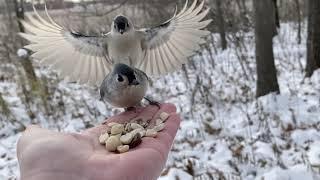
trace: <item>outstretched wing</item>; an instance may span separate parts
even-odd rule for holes
[[[31,15],[27,15],[29,22],[23,20],[21,21],[27,33],[19,33],[22,37],[30,41],[30,45],[24,47],[36,53],[31,55],[45,65],[52,67],[60,72],[63,77],[67,77],[71,81],[77,81],[81,83],[100,85],[106,75],[110,72],[112,65],[108,58],[106,50],[106,41],[107,35],[99,37],[97,36],[87,36],[74,32],[68,30],[55,23],[49,15],[46,8],[45,11],[49,21],[45,20],[40,16],[34,7],[34,11],[36,18]]]
[[[196,8],[197,0],[194,0],[193,4],[187,9],[188,2],[187,0],[184,7],[177,15],[176,12],[171,19],[160,25],[153,28],[145,29],[137,31],[143,35],[142,45],[144,57],[137,66],[140,69],[144,71],[149,75],[157,75],[166,73],[175,70],[185,63],[188,57],[193,55],[196,51],[200,50],[200,44],[205,43],[203,37],[209,35],[210,31],[200,30],[207,26],[212,20],[208,20],[202,21],[208,13],[210,9],[203,10],[204,0]]]

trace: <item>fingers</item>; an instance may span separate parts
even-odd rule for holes
[[[163,112],[165,112],[169,114],[169,115],[175,113],[176,111],[176,107],[172,104],[166,103],[168,104],[163,104],[161,105],[159,110],[158,111],[154,116],[148,128],[151,128],[155,126],[156,119],[159,119],[160,118],[160,114]]]
[[[170,150],[175,136],[179,127],[180,123],[180,117],[179,115],[175,113],[175,108],[172,107],[172,105],[165,105],[160,109],[158,113],[165,111],[165,112],[170,113],[170,116],[165,123],[165,127],[163,131],[159,132],[155,138],[144,137],[141,144],[137,147],[133,149],[128,152],[134,154],[134,156],[128,156],[131,157],[144,157],[140,159],[144,159],[143,163],[149,162],[153,162],[146,167],[151,167],[152,164],[152,166],[161,167],[158,169],[162,169],[165,165]],[[156,172],[159,176],[160,172]]]
[[[159,131],[157,135],[155,138],[151,138],[147,137],[143,138],[143,141],[141,145],[136,148],[139,149],[145,149],[143,148],[150,149],[155,149],[162,155],[161,160],[165,161],[170,150],[180,124],[180,117],[176,112],[176,107],[172,104],[163,104],[160,109],[156,114],[153,119],[153,120],[158,119],[161,113],[164,112],[171,114],[165,123],[165,127],[160,133]]]
[[[178,114],[174,113],[170,115],[168,119],[165,123],[165,127],[163,131],[161,132],[166,133],[167,133],[173,138],[169,141],[172,142],[174,138],[175,137],[180,125],[180,120],[181,122],[180,115]]]
[[[164,104],[163,103],[160,107],[160,108],[154,117],[154,119],[156,119],[160,118],[160,114],[163,112],[165,112],[169,114],[174,113],[176,112],[176,108],[175,105],[168,103]]]
[[[39,127],[41,126],[35,125],[29,125],[22,134],[22,136],[18,139],[17,148],[17,152],[19,155],[19,151],[20,151],[22,147],[24,147],[30,142],[32,133],[34,133],[41,128]]]
[[[171,113],[170,117],[168,119],[165,123],[165,127],[162,131],[157,134],[156,138],[145,138],[143,139],[143,143],[141,144],[141,148],[156,148],[160,152],[166,157],[170,150],[174,139],[178,130],[180,123],[180,117],[179,115],[175,113]]]

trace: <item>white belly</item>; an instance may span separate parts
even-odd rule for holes
[[[115,92],[115,94],[112,94],[111,97],[108,97],[108,102],[112,104],[113,106],[118,107],[125,108],[129,107],[133,107],[139,104],[145,95],[147,90],[147,86],[133,86],[122,90],[119,92]]]
[[[108,52],[111,59],[114,63],[123,63],[131,66],[135,66],[137,62],[140,58],[142,50],[141,47],[140,41],[136,39],[131,35],[119,35],[114,37],[108,45]]]

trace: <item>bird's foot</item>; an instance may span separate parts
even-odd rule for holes
[[[160,110],[160,103],[156,101],[149,99],[151,98],[145,97],[144,98],[145,100],[149,102],[150,105],[154,105],[158,107]]]
[[[129,111],[135,111],[136,113],[137,109],[136,107],[126,107],[128,108],[124,108],[126,112]]]

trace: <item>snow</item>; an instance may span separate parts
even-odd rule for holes
[[[318,131],[314,129],[310,129],[306,130],[299,129],[295,131],[291,134],[291,137],[294,143],[299,146],[304,146],[311,142],[315,142],[320,141],[320,135]]]
[[[184,171],[180,169],[172,168],[171,168],[167,176],[160,177],[158,180],[172,180],[177,178],[178,176],[180,179],[187,180],[193,180],[192,176]]]
[[[316,167],[320,167],[320,141],[315,141],[317,142],[314,142],[310,145],[310,149],[308,153],[308,158],[311,165],[312,166]]]
[[[212,48],[212,54],[214,60],[210,59],[210,52],[204,50],[201,56],[195,56],[193,62],[187,66],[187,73],[181,71],[170,74],[160,78],[154,78],[154,83],[147,95],[157,100],[174,103],[182,117],[182,121],[165,169],[159,180],[190,179],[208,179],[283,180],[296,180],[300,179],[309,180],[320,179],[320,70],[316,71],[311,78],[305,78],[303,69],[305,65],[306,51],[306,24],[303,29],[303,40],[301,45],[296,43],[295,24],[287,23],[281,25],[279,35],[274,38],[274,54],[281,94],[271,94],[255,99],[256,79],[254,44],[253,32],[245,33],[241,47],[230,43],[228,49],[224,51]],[[56,74],[44,68],[37,68],[37,76],[46,77],[50,83],[49,87],[51,94],[50,105],[53,112],[47,113],[40,98],[35,98],[30,105],[30,109],[25,105],[19,80],[14,72],[18,71],[8,64],[0,64],[0,75],[16,78],[7,80],[0,80],[0,91],[16,120],[26,125],[33,123],[38,123],[44,127],[65,132],[78,132],[101,122],[107,117],[119,112],[118,108],[114,109],[100,101],[97,88],[68,83],[57,78]],[[18,125],[8,122],[7,118],[0,114],[0,179],[14,179],[19,177],[15,146],[20,134]],[[213,37],[215,45],[219,44],[219,36],[214,33]],[[34,119],[30,118],[29,109],[35,114]]]
[[[304,165],[298,165],[286,170],[284,170],[278,167],[273,168],[270,172],[266,173],[262,176],[257,178],[257,179],[272,180],[302,180],[300,179],[307,180],[313,180],[314,178],[308,171],[305,167]]]

